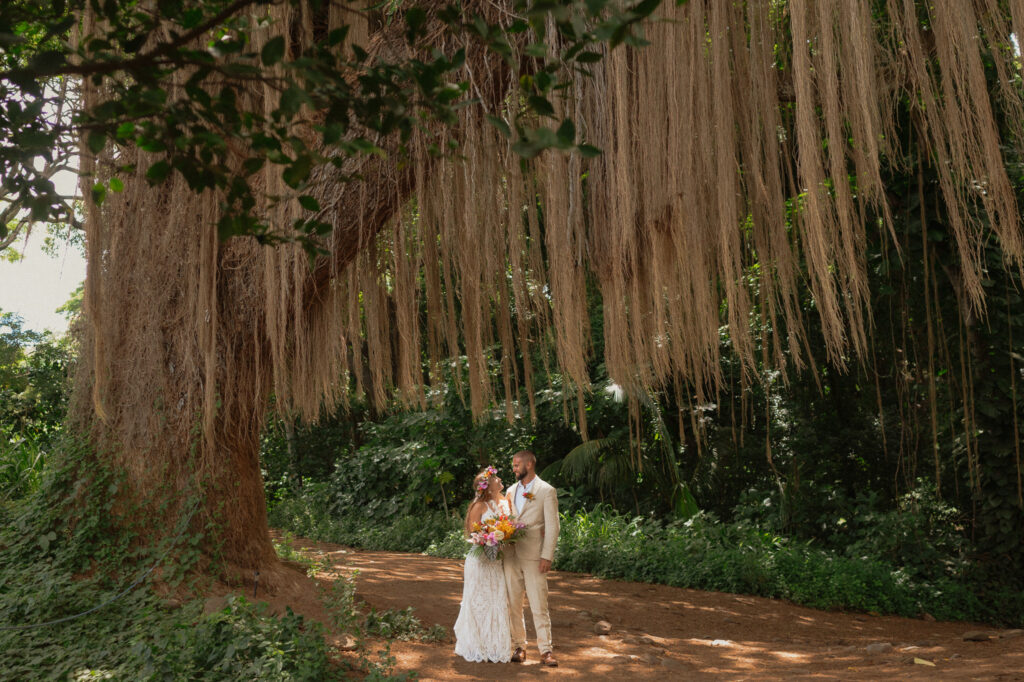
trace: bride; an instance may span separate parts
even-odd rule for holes
[[[502,561],[489,559],[482,554],[470,553],[465,560],[463,595],[459,614],[454,629],[456,639],[455,652],[470,662],[509,662],[511,657],[511,640],[506,587]],[[510,512],[509,502],[502,494],[502,483],[494,467],[489,466],[473,479],[475,497],[469,508],[465,522],[465,532],[468,536],[475,524]]]

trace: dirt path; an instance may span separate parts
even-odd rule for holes
[[[961,623],[930,622],[894,617],[817,611],[778,600],[597,579],[587,575],[555,571],[549,581],[555,652],[561,665],[556,669],[541,668],[535,648],[530,650],[525,664],[471,664],[454,655],[452,641],[434,644],[396,642],[392,649],[400,670],[416,670],[423,680],[483,680],[541,678],[568,678],[592,680],[789,679],[797,678],[846,679],[975,679],[1024,680],[1024,633]],[[376,609],[403,609],[411,605],[424,625],[441,624],[450,629],[456,618],[461,598],[462,562],[412,554],[358,551],[331,544],[300,541],[295,544],[324,552],[335,570],[358,570],[357,595]],[[992,633],[992,640],[979,642],[963,641],[963,635],[973,629]],[[605,620],[612,626],[607,636],[595,633],[595,622]],[[881,643],[893,645],[890,651],[868,653],[868,646]],[[527,628],[532,643],[532,625],[527,611]]]

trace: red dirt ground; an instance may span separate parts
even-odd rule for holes
[[[557,670],[540,667],[536,649],[529,650],[526,664],[473,664],[456,657],[451,640],[441,643],[395,642],[391,648],[399,670],[416,670],[422,680],[484,680],[542,678],[570,678],[591,680],[792,679],[959,679],[1024,680],[1024,633],[971,624],[939,622],[863,614],[817,611],[778,600],[598,579],[588,575],[553,571],[548,578]],[[296,546],[325,553],[331,567],[317,579],[329,579],[329,572],[357,570],[357,596],[376,609],[403,609],[411,605],[424,625],[443,624],[451,632],[461,600],[462,562],[413,554],[359,551],[330,544],[298,540]],[[297,584],[291,594],[272,599],[321,621],[325,615],[310,593]],[[990,641],[963,641],[966,631],[991,632]],[[892,644],[891,652],[868,654],[867,646],[876,643]],[[595,622],[603,620],[611,624],[609,635],[595,634]],[[532,641],[532,625],[527,612],[527,629]]]

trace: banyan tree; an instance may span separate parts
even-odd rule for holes
[[[327,146],[320,132],[333,113],[305,106],[288,122],[290,134],[338,162],[317,165],[297,189],[272,162],[248,173],[267,234],[219,238],[223,191],[195,191],[183,174],[144,178],[160,154],[126,144],[82,147],[87,186],[116,174],[124,188],[87,205],[87,318],[74,419],[103,455],[125,472],[139,497],[203,491],[202,520],[216,523],[229,567],[244,572],[273,566],[259,461],[259,437],[269,409],[310,418],[358,393],[378,405],[425,405],[458,358],[465,357],[460,386],[475,413],[503,407],[509,419],[528,418],[536,373],[555,370],[581,395],[589,389],[587,283],[600,290],[608,375],[629,393],[689,387],[706,395],[716,390],[723,329],[746,368],[761,359],[786,370],[806,363],[806,314],[798,299],[809,288],[833,364],[858,363],[872,334],[864,248],[867,231],[889,231],[892,218],[881,165],[897,163],[906,140],[896,134],[898,102],[912,115],[900,130],[920,141],[939,176],[943,206],[959,254],[961,287],[974,313],[984,315],[982,246],[997,239],[1008,265],[1018,268],[1024,255],[1019,207],[1003,161],[1003,148],[1021,146],[1024,111],[1016,36],[1024,26],[1022,0],[863,0],[692,0],[658,7],[633,44],[604,46],[550,97],[551,112],[528,109],[521,84],[538,74],[531,45],[557,48],[565,33],[524,24],[506,34],[511,58],[437,20],[439,6],[418,6],[417,26],[436,56],[465,52],[451,78],[467,85],[457,116],[375,139],[379,153],[346,155]],[[416,57],[402,35],[402,6],[385,20],[325,3],[257,3],[266,20],[250,33],[256,52],[271,44],[297,56],[342,24],[352,27],[339,51],[361,44],[360,63]],[[572,121],[571,138],[594,146],[525,154],[508,130],[545,115]],[[239,78],[233,94],[254,112],[277,105],[279,86]],[[523,5],[493,0],[468,5],[492,26],[512,28]],[[291,239],[294,222],[312,216],[326,226],[305,243]],[[103,106],[104,80],[85,81],[84,107]],[[189,69],[173,75],[170,97],[189,97]],[[531,348],[552,347],[548,368],[533,366]],[[765,335],[764,358],[754,358],[754,335]]]

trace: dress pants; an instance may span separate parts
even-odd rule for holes
[[[548,595],[547,576],[539,571],[539,553],[535,554],[526,547],[517,545],[508,552],[504,560],[504,568],[509,600],[509,613],[512,643],[514,647],[526,649],[526,634],[523,608],[523,594],[527,596],[533,617],[538,649],[541,654],[552,651],[551,628],[548,606]]]

